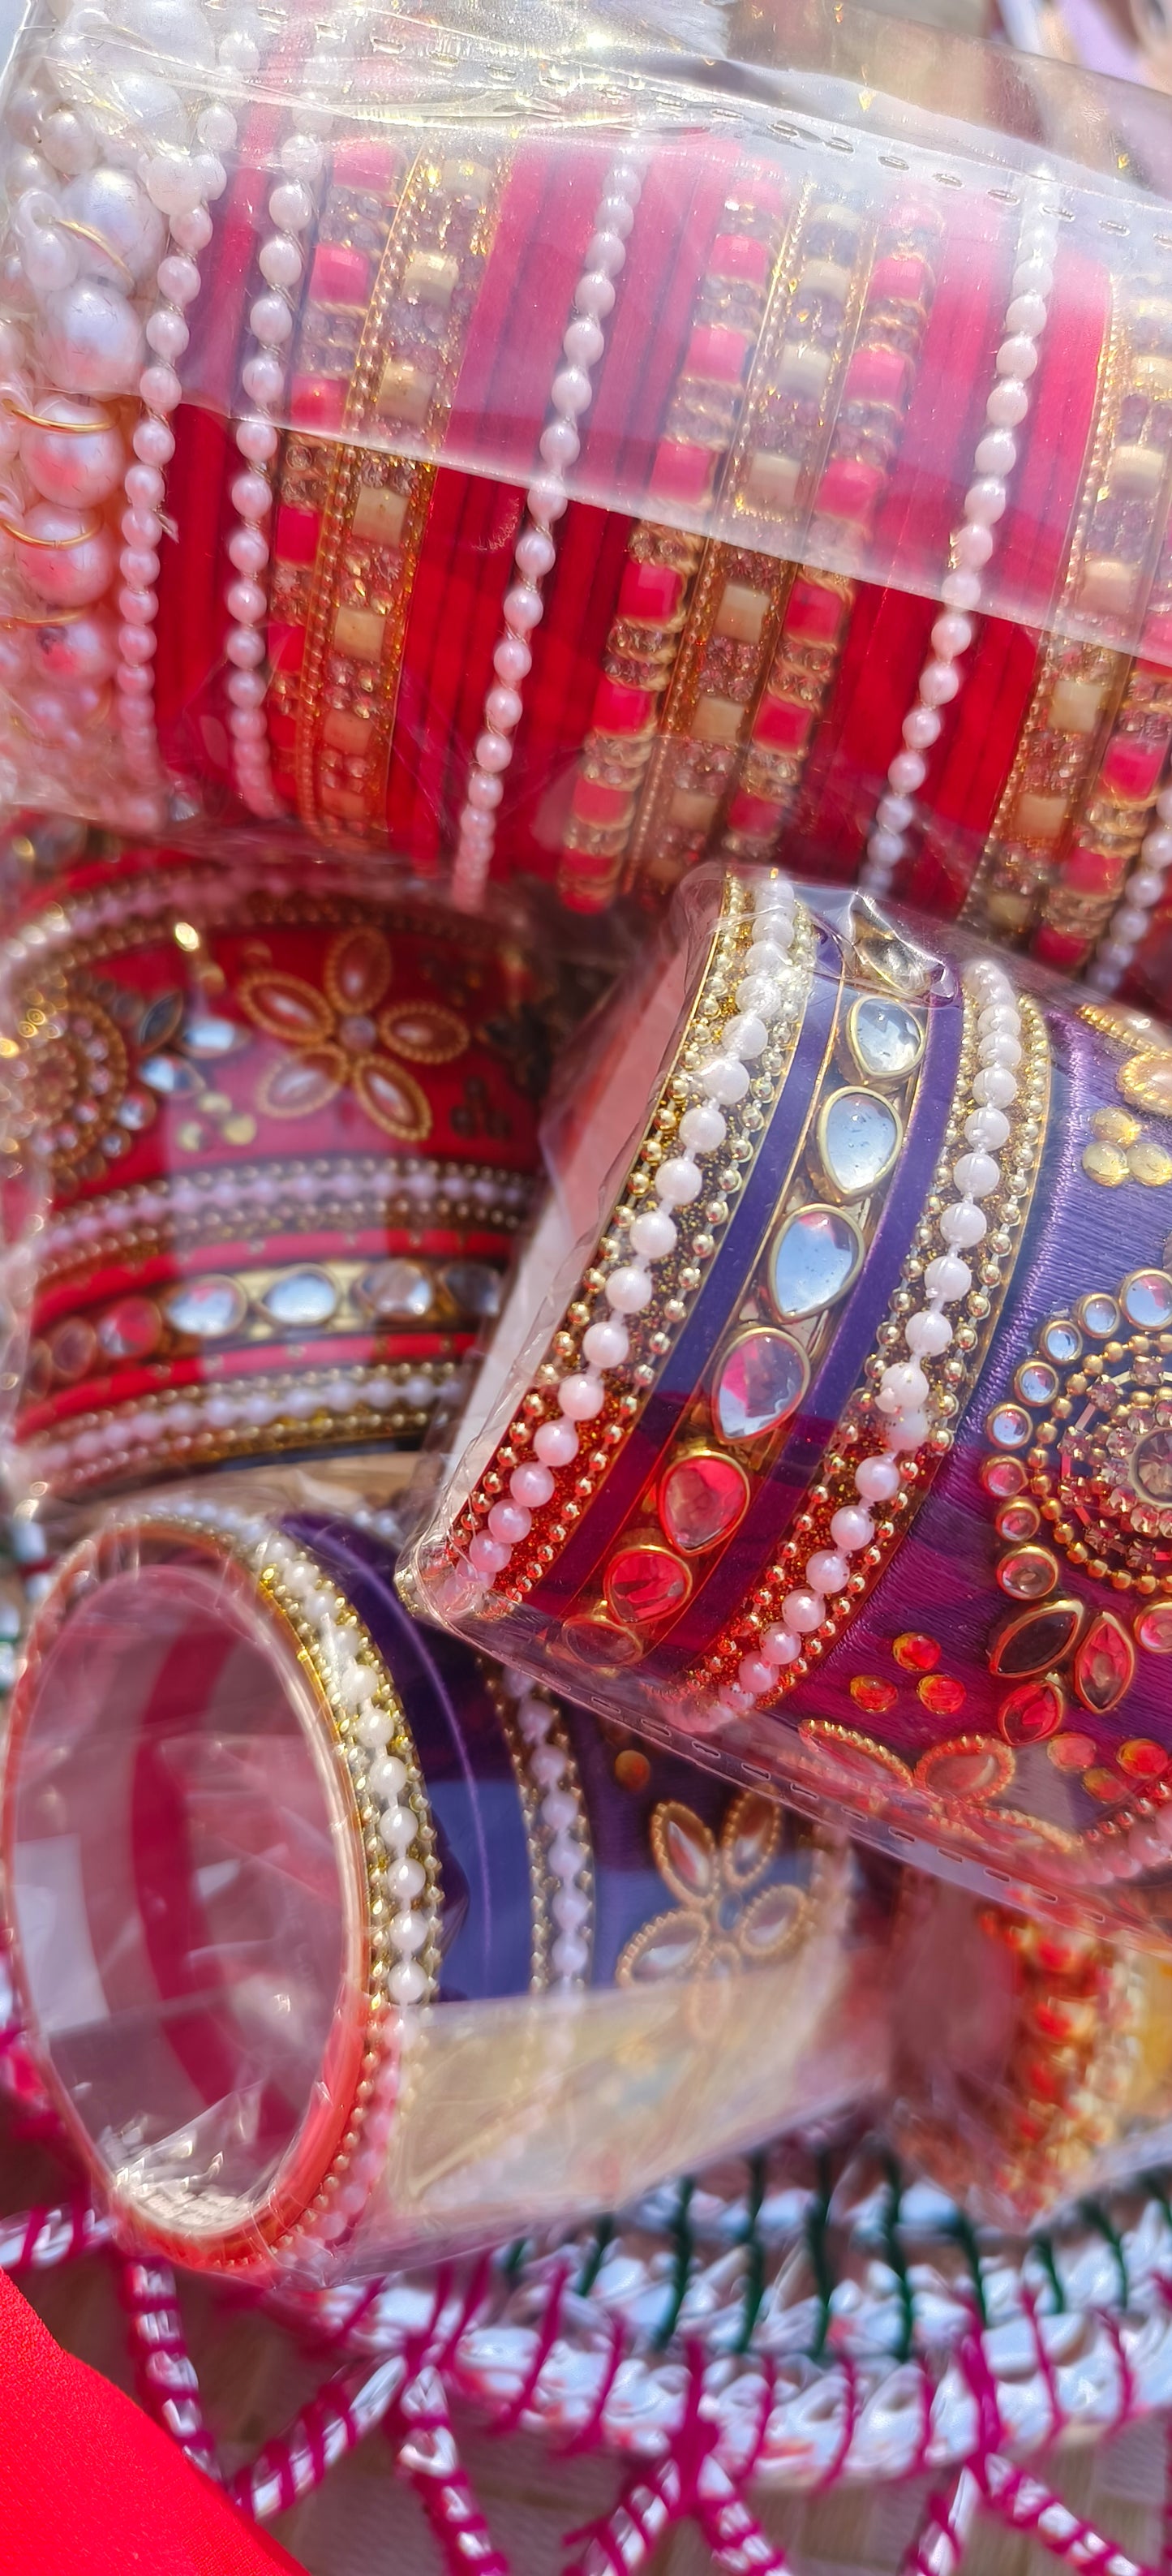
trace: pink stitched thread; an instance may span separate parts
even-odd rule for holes
[[[622,2319],[617,2317],[611,2320],[609,2350],[596,2394],[584,2423],[560,2448],[563,2456],[570,2456],[600,2447],[604,2436],[606,2413],[620,2367],[628,2349],[628,2338]]]
[[[441,2549],[448,2576],[462,2576],[470,2566],[481,2576],[511,2576],[506,2558],[493,2546],[487,2522],[461,2457],[439,2372],[428,2366],[404,2392],[386,2429],[397,2454],[397,2464],[417,2495]]]
[[[1051,2420],[1047,2443],[1058,2439],[1068,2419],[1059,2394],[1057,2374],[1042,2332],[1038,2314],[1036,2293],[1023,2281],[1021,2292],[1023,2308],[1028,2319],[1038,2367],[1045,2384],[1051,2407]]]
[[[725,2576],[792,2576],[784,2552],[772,2542],[717,2458],[712,2454],[701,2469],[694,2511],[704,2539]]]
[[[832,2487],[844,2472],[853,2443],[858,2420],[857,2377],[853,2363],[848,2354],[839,2355],[838,2367],[841,2373],[844,2387],[844,2405],[843,2426],[838,2446],[823,2476],[818,2482],[818,2491],[825,2491]]]
[[[213,2438],[205,2418],[197,2373],[186,2343],[174,2275],[167,2264],[118,2257],[118,2290],[126,2311],[140,2394],[147,2409],[192,2461],[218,2482],[221,2474]]]
[[[1083,2576],[1157,2576],[1156,2569],[1139,2565],[1072,2512],[1052,2491],[998,2455],[981,2462],[978,2471],[988,2506],[1009,2529],[1030,2531],[1050,2554],[1083,2572]]]
[[[542,2374],[557,2337],[563,2300],[570,2276],[569,2270],[563,2269],[551,2281],[533,2359],[515,2395],[504,2407],[491,2429],[494,2436],[501,2436],[515,2429],[531,2405],[539,2387]]]
[[[1119,2405],[1114,2424],[1108,2430],[1115,2435],[1132,2419],[1135,2403],[1135,2378],[1124,2346],[1120,2326],[1108,2311],[1096,2308],[1093,2312],[1097,2322],[1107,2333],[1114,2347],[1119,2374]]]
[[[960,2565],[980,2500],[980,2485],[971,2468],[964,2466],[957,2472],[947,2490],[934,2492],[928,2499],[923,2518],[901,2566],[900,2576],[954,2576]]]

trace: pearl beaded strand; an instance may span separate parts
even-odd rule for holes
[[[986,402],[986,425],[974,454],[975,475],[964,497],[962,524],[951,535],[949,569],[941,585],[942,609],[931,630],[932,654],[921,669],[916,698],[902,725],[903,748],[891,759],[859,881],[873,892],[885,893],[907,852],[908,834],[915,817],[914,799],[927,774],[926,757],[943,730],[940,709],[956,700],[963,678],[957,665],[973,640],[972,614],[981,604],[982,580],[994,552],[994,531],[1008,504],[1008,479],[1019,459],[1015,431],[1025,421],[1030,405],[1029,383],[1038,365],[1037,343],[1046,322],[1057,238],[1056,221],[1049,209],[1039,205],[1023,222],[1002,339],[995,358],[996,380]]]
[[[533,1459],[512,1470],[508,1497],[493,1504],[486,1527],[470,1540],[467,1557],[477,1576],[491,1584],[530,1532],[532,1513],[553,1499],[556,1470],[570,1466],[579,1449],[579,1425],[593,1421],[606,1401],[606,1373],[623,1366],[631,1353],[626,1318],[640,1315],[654,1294],[652,1269],[675,1251],[678,1231],[672,1210],[690,1205],[705,1188],[701,1163],[723,1147],[728,1129],[723,1111],[743,1100],[750,1086],[749,1066],[767,1050],[772,1024],[782,1016],[795,991],[796,979],[789,953],[795,940],[795,893],[788,879],[770,876],[754,888],[753,937],[736,991],[737,1013],[725,1026],[719,1052],[697,1067],[691,1078],[699,1097],[682,1115],[678,1133],[683,1151],[664,1160],[654,1174],[655,1203],[643,1207],[628,1229],[633,1259],[620,1261],[610,1272],[603,1291],[610,1314],[587,1327],[581,1343],[585,1367],[562,1377],[557,1387],[558,1419],[543,1422],[534,1433]]]
[[[564,478],[581,453],[577,424],[593,398],[592,372],[605,350],[604,324],[611,312],[641,191],[641,174],[635,162],[624,157],[611,165],[595,216],[595,228],[574,296],[575,313],[562,338],[564,365],[560,365],[551,386],[550,415],[538,444],[542,464],[527,493],[525,520],[514,550],[515,583],[504,600],[504,630],[492,656],[496,680],[484,699],[484,728],[478,738],[458,825],[453,876],[453,899],[463,910],[479,906],[491,865],[495,836],[495,815],[503,794],[503,775],[512,762],[516,729],[522,714],[521,687],[533,664],[529,638],[543,616],[542,584],[557,558],[553,531],[569,504]]]
[[[965,1256],[982,1242],[989,1226],[981,1204],[1000,1184],[999,1152],[1010,1142],[1010,1110],[1018,1095],[1022,1023],[1009,979],[997,963],[983,960],[965,973],[966,992],[977,1011],[978,1069],[972,1087],[973,1105],[965,1123],[966,1150],[952,1167],[957,1196],[940,1213],[936,1224],[945,1248],[924,1269],[925,1301],[903,1326],[909,1357],[883,1366],[875,1402],[885,1424],[885,1453],[861,1459],[854,1476],[857,1501],[839,1508],[830,1521],[831,1547],[813,1551],[806,1563],[803,1583],[786,1595],[779,1620],[765,1629],[755,1652],[741,1659],[735,1684],[719,1696],[708,1714],[718,1724],[742,1716],[759,1698],[776,1689],[782,1672],[802,1654],[804,1641],[823,1625],[827,1599],[847,1589],[852,1562],[874,1539],[872,1506],[892,1503],[900,1487],[899,1457],[922,1448],[933,1429],[927,1408],[931,1390],[923,1361],[941,1356],[953,1342],[953,1327],[946,1310],[971,1292],[974,1274]]]
[[[1127,973],[1138,945],[1146,937],[1151,912],[1165,897],[1169,872],[1172,868],[1172,784],[1166,785],[1156,800],[1156,820],[1143,839],[1139,855],[1140,863],[1126,883],[1123,902],[1114,913],[1086,976],[1091,988],[1107,996],[1115,992]]]
[[[242,370],[242,387],[252,407],[236,428],[236,445],[244,463],[230,493],[237,520],[227,548],[235,576],[225,596],[231,622],[224,649],[231,668],[227,682],[235,783],[243,801],[259,819],[279,819],[285,809],[273,786],[265,705],[268,685],[262,627],[268,608],[263,578],[272,552],[264,524],[272,508],[271,472],[280,440],[274,421],[285,391],[287,358],[294,327],[292,299],[304,271],[302,236],[313,221],[326,153],[311,125],[322,122],[319,111],[305,112],[280,149],[281,175],[268,195],[267,212],[274,229],[263,244],[258,263],[265,286],[250,308],[249,325],[255,345]],[[331,59],[318,56],[309,69],[320,76],[336,69]]]

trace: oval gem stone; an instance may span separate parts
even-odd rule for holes
[[[82,1377],[92,1364],[96,1349],[94,1332],[85,1320],[74,1317],[61,1325],[52,1338],[51,1347],[53,1367],[60,1377],[71,1381]]]
[[[1172,1430],[1155,1430],[1141,1440],[1133,1453],[1130,1469],[1131,1481],[1135,1489],[1145,1500],[1166,1507],[1172,1505]]]
[[[1017,1372],[1015,1382],[1017,1392],[1027,1404],[1036,1406],[1051,1404],[1058,1392],[1059,1382],[1056,1369],[1050,1363],[1032,1359],[1023,1364]]]
[[[1172,1276],[1161,1270],[1151,1269],[1134,1273],[1125,1284],[1121,1300],[1124,1314],[1131,1323],[1143,1331],[1166,1329],[1172,1316]]]
[[[375,1265],[363,1275],[359,1291],[362,1302],[374,1316],[387,1319],[418,1319],[428,1314],[433,1302],[433,1284],[429,1273],[417,1263],[404,1259],[392,1259]]]
[[[1101,1715],[1113,1708],[1125,1694],[1134,1676],[1136,1660],[1134,1644],[1112,1612],[1102,1611],[1094,1619],[1078,1648],[1073,1667],[1074,1688],[1083,1705]]]
[[[922,1055],[925,1037],[923,1024],[899,1003],[868,995],[853,1006],[847,1026],[851,1050],[861,1074],[880,1081],[898,1081],[910,1074]]]
[[[1018,1615],[1002,1631],[989,1653],[990,1668],[997,1674],[1010,1678],[1036,1674],[1062,1662],[1078,1635],[1083,1621],[1083,1606],[1078,1600],[1062,1599]]]
[[[1008,1744],[1017,1747],[1043,1742],[1056,1734],[1061,1726],[1065,1712],[1065,1695],[1060,1681],[1053,1675],[1019,1684],[1002,1702],[998,1714],[1000,1731]]]
[[[713,1396],[713,1415],[718,1432],[729,1441],[751,1440],[778,1427],[792,1413],[806,1390],[809,1371],[806,1353],[789,1335],[768,1326],[741,1335],[722,1363]]]
[[[639,1627],[658,1623],[684,1606],[692,1587],[692,1577],[686,1565],[667,1549],[652,1542],[624,1548],[615,1556],[607,1572],[605,1588],[609,1605],[618,1622]]]
[[[1136,1621],[1135,1632],[1139,1644],[1145,1651],[1161,1655],[1172,1655],[1172,1603],[1157,1603],[1144,1610]]]
[[[339,1300],[338,1291],[327,1272],[313,1268],[306,1268],[293,1271],[274,1281],[261,1300],[265,1312],[274,1320],[288,1326],[304,1328],[325,1322],[335,1313]]]
[[[1057,1318],[1046,1327],[1041,1337],[1042,1348],[1050,1359],[1060,1364],[1068,1364],[1077,1359],[1083,1348],[1082,1334],[1073,1322],[1064,1318]]]
[[[501,1300],[501,1275],[488,1264],[470,1260],[448,1263],[442,1274],[444,1283],[454,1300],[466,1313],[480,1317],[494,1316],[499,1312]]]
[[[841,1091],[832,1098],[822,1113],[818,1128],[818,1148],[828,1181],[844,1200],[857,1198],[874,1189],[890,1170],[897,1154],[901,1136],[900,1124],[890,1104],[879,1095],[862,1089]]]
[[[768,1264],[768,1287],[775,1310],[783,1321],[797,1321],[816,1314],[845,1294],[861,1265],[864,1242],[852,1218],[828,1206],[815,1204],[799,1210],[785,1220],[775,1240]]]
[[[664,1475],[660,1491],[659,1508],[662,1525],[669,1540],[684,1553],[695,1553],[715,1545],[735,1528],[748,1505],[750,1486],[746,1471],[735,1461],[714,1452],[701,1452],[676,1462]]]
[[[1085,1330],[1097,1339],[1106,1339],[1117,1331],[1120,1319],[1118,1306],[1113,1298],[1103,1293],[1096,1293],[1084,1299],[1079,1309],[1079,1316]]]
[[[247,1299],[236,1281],[226,1275],[212,1275],[200,1280],[190,1281],[169,1293],[164,1302],[165,1316],[175,1331],[198,1338],[218,1339],[238,1328],[247,1312]]]
[[[157,1349],[162,1335],[162,1319],[154,1302],[143,1296],[130,1296],[121,1300],[103,1315],[97,1326],[98,1338],[105,1352],[115,1358],[147,1358]]]

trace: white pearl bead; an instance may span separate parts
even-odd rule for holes
[[[900,1454],[921,1449],[928,1436],[930,1425],[926,1411],[915,1409],[905,1414],[900,1414],[892,1417],[887,1429],[888,1448],[894,1453]]]
[[[678,1231],[673,1220],[661,1209],[646,1209],[634,1221],[630,1229],[630,1240],[635,1251],[647,1260],[658,1260],[667,1257],[674,1250],[678,1237]]]
[[[1164,870],[1172,865],[1172,828],[1166,826],[1147,832],[1142,844],[1142,853],[1145,860],[1150,866]],[[1161,812],[1165,799],[1157,799],[1157,811]]]
[[[835,1550],[817,1550],[810,1556],[805,1570],[808,1584],[815,1592],[826,1596],[841,1592],[850,1580],[850,1566],[846,1556]]]
[[[698,1086],[705,1096],[723,1106],[733,1105],[744,1097],[749,1087],[749,1077],[743,1065],[733,1057],[717,1057],[701,1068],[696,1077]]]
[[[836,1548],[849,1557],[869,1545],[874,1534],[874,1523],[870,1514],[860,1507],[847,1505],[834,1512],[830,1524],[830,1533]]]
[[[1038,353],[1032,339],[1025,334],[1014,332],[1002,343],[997,353],[995,364],[998,375],[1024,385],[1035,372],[1038,362]]]
[[[48,297],[37,335],[38,353],[51,382],[72,393],[111,397],[138,391],[145,343],[138,316],[122,294],[100,281],[84,279]]]
[[[1018,378],[1005,378],[992,389],[986,404],[986,417],[994,426],[1014,428],[1026,418],[1029,407],[1029,398],[1024,384]]]
[[[515,560],[517,568],[527,583],[536,583],[546,576],[556,560],[556,550],[552,540],[542,529],[531,527],[522,532],[515,549]]]
[[[124,285],[127,269],[137,286],[156,270],[166,245],[166,229],[160,215],[134,177],[124,171],[99,166],[74,179],[64,191],[63,210],[67,218],[99,237],[97,242],[75,235],[82,273],[100,277],[113,286]]]
[[[734,1016],[726,1025],[723,1042],[728,1051],[743,1061],[754,1061],[761,1056],[768,1044],[769,1033],[763,1018],[756,1012],[746,1011]]]
[[[965,1123],[965,1136],[973,1147],[981,1150],[998,1149],[1007,1142],[1010,1132],[1009,1122],[1002,1109],[986,1106],[971,1113]]]
[[[942,729],[942,720],[935,710],[926,705],[918,705],[910,710],[903,723],[902,730],[904,740],[911,749],[922,752],[932,747],[938,739]]]
[[[103,598],[114,577],[115,548],[108,530],[101,526],[86,536],[87,518],[53,503],[43,502],[35,504],[27,513],[23,525],[35,543],[24,547],[18,539],[14,541],[15,560],[33,594],[60,607],[88,606]]]
[[[1047,317],[1047,307],[1044,297],[1035,291],[1025,291],[1015,295],[1006,312],[1006,323],[1010,333],[1021,334],[1030,339],[1036,339],[1044,327]]]
[[[1000,1176],[998,1164],[991,1156],[975,1150],[959,1157],[953,1168],[952,1177],[958,1189],[977,1200],[987,1196],[997,1185]]]
[[[268,212],[271,219],[283,232],[292,234],[305,230],[313,220],[314,200],[308,189],[298,180],[294,179],[275,185],[268,199]]]
[[[543,604],[540,594],[528,584],[516,584],[511,587],[504,598],[503,609],[506,624],[515,631],[527,634],[540,623],[543,613]]]
[[[534,1435],[533,1450],[542,1463],[552,1468],[563,1467],[571,1462],[577,1453],[579,1445],[578,1436],[569,1420],[543,1422]]]
[[[505,737],[492,731],[484,731],[477,739],[474,751],[475,764],[486,774],[499,775],[508,769],[512,760],[513,748],[511,741]]]
[[[626,261],[625,241],[616,228],[609,225],[595,232],[588,246],[586,254],[586,271],[597,271],[611,279],[620,273]]]
[[[249,317],[250,329],[263,346],[280,347],[290,338],[293,326],[292,314],[283,297],[275,292],[259,296],[251,306]]]
[[[575,306],[577,310],[598,320],[605,319],[613,309],[615,301],[615,288],[610,278],[602,270],[588,269],[579,280],[575,292]]]
[[[974,462],[979,475],[1003,477],[1012,471],[1017,461],[1017,443],[1009,429],[997,428],[991,430],[979,441],[975,453]]]
[[[53,397],[40,407],[40,427],[27,422],[21,429],[19,450],[22,464],[36,490],[47,500],[66,503],[80,509],[90,508],[110,497],[121,481],[125,461],[122,440],[116,428],[85,430],[80,425],[94,415],[86,405]],[[54,421],[69,425],[54,430]]]
[[[857,1490],[867,1502],[881,1503],[891,1500],[898,1493],[900,1482],[898,1472],[885,1457],[871,1457],[860,1462],[855,1471],[854,1482]]]
[[[609,1305],[619,1313],[638,1313],[650,1303],[653,1292],[651,1273],[640,1265],[624,1264],[615,1269],[606,1281],[605,1292]]]
[[[765,1629],[760,1640],[760,1651],[763,1659],[772,1666],[782,1668],[794,1661],[801,1651],[798,1637],[792,1629],[776,1623]]]
[[[624,1326],[613,1319],[599,1321],[589,1327],[583,1337],[583,1354],[593,1369],[607,1370],[621,1365],[629,1356],[629,1337]]]
[[[571,422],[564,420],[556,420],[547,424],[539,440],[539,452],[547,465],[560,471],[569,469],[577,460],[580,453],[580,439]]]
[[[893,870],[904,856],[905,846],[902,834],[888,830],[880,826],[870,833],[867,845],[869,858],[880,871]]]
[[[708,1153],[718,1150],[727,1136],[727,1123],[719,1109],[713,1103],[703,1102],[688,1109],[681,1120],[679,1131],[681,1141],[691,1152]]]
[[[924,1275],[924,1283],[930,1297],[949,1303],[968,1295],[972,1286],[972,1273],[970,1267],[956,1253],[937,1257],[927,1265]]]
[[[1113,918],[1111,926],[1113,940],[1135,943],[1144,936],[1149,926],[1146,909],[1130,902],[1120,906]]]
[[[824,1613],[821,1597],[814,1590],[795,1589],[784,1600],[782,1614],[784,1624],[798,1636],[811,1633],[821,1625]]]
[[[740,1012],[754,1015],[768,1025],[778,1017],[784,1004],[776,976],[764,973],[750,973],[741,979],[736,988],[736,999]]]
[[[980,570],[990,560],[994,547],[994,540],[989,526],[967,520],[963,527],[957,531],[953,541],[953,548],[959,567],[970,570]]]
[[[569,325],[563,337],[563,347],[566,357],[576,366],[586,369],[592,367],[601,355],[604,347],[604,336],[598,323],[592,316],[584,314]]]
[[[948,1245],[964,1250],[970,1249],[983,1240],[987,1230],[987,1222],[982,1209],[965,1201],[943,1209],[937,1222],[939,1232]]]
[[[915,807],[910,798],[896,794],[885,794],[879,801],[876,810],[877,822],[885,832],[903,833],[914,819]]]
[[[944,660],[952,660],[964,653],[972,641],[973,631],[971,621],[965,616],[947,609],[935,622],[931,631],[931,641],[934,652]]]
[[[295,239],[285,233],[279,233],[265,241],[259,256],[259,268],[270,287],[292,289],[300,281],[303,265],[303,255]]]
[[[889,766],[888,775],[891,786],[903,797],[908,797],[921,787],[927,774],[926,763],[919,753],[912,751],[905,751],[896,755]]]
[[[568,365],[555,376],[551,389],[551,406],[565,418],[575,419],[587,409],[592,397],[592,382],[583,368]]]
[[[962,567],[950,570],[941,583],[941,597],[945,605],[963,611],[971,611],[979,605],[981,594],[981,583],[977,572]]]
[[[1013,272],[1012,287],[1015,295],[1034,294],[1044,298],[1053,290],[1054,272],[1048,261],[1035,253],[1019,260]]]
[[[879,1408],[887,1414],[905,1410],[924,1404],[930,1391],[926,1375],[915,1361],[891,1363],[883,1372],[877,1398]]]
[[[1128,882],[1126,891],[1129,902],[1146,910],[1160,901],[1165,891],[1165,877],[1162,871],[1140,867],[1136,870]]]
[[[904,1337],[909,1349],[917,1360],[938,1355],[948,1348],[953,1338],[953,1329],[946,1316],[928,1308],[909,1318],[904,1329]]]
[[[548,473],[536,478],[529,488],[527,495],[527,507],[531,516],[540,527],[546,528],[562,518],[568,506],[568,497],[564,486],[555,475]]]
[[[280,361],[271,351],[258,351],[247,360],[242,370],[242,382],[245,392],[251,401],[262,407],[275,408],[280,402],[286,381],[285,370]]]

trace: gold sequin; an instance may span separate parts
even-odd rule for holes
[[[1112,1144],[1096,1142],[1085,1148],[1082,1157],[1083,1170],[1091,1180],[1105,1187],[1117,1187],[1129,1178],[1128,1155],[1119,1147]]]

